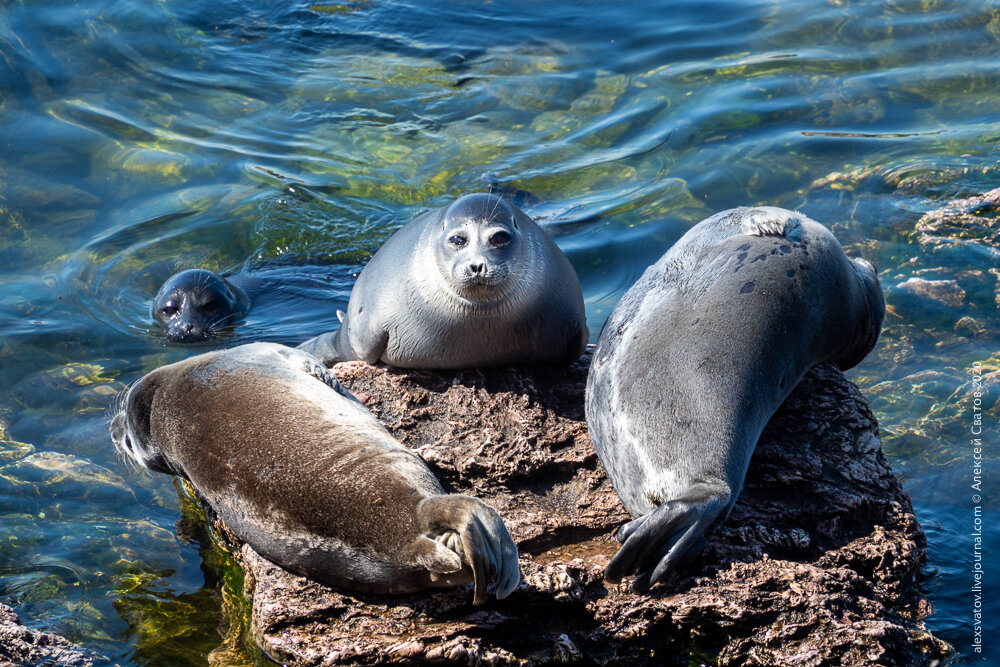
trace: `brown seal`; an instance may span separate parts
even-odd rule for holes
[[[207,353],[151,371],[128,389],[111,424],[112,439],[123,455],[147,469],[186,477],[231,530],[260,553],[287,569],[356,592],[405,593],[475,581],[474,602],[484,602],[488,584],[493,583],[498,597],[507,596],[520,581],[517,549],[496,511],[473,496],[446,494],[424,462],[400,443],[312,355],[276,344],[258,343]]]

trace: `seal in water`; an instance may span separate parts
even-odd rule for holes
[[[614,583],[634,573],[633,589],[640,591],[661,580],[674,565],[697,554],[704,545],[704,535],[726,519],[740,493],[753,450],[768,420],[811,367],[829,361],[846,370],[857,364],[873,349],[880,332],[886,306],[874,267],[863,259],[849,260],[835,237],[819,223],[784,209],[763,207],[731,209],[706,219],[691,229],[631,287],[614,309],[602,331],[589,372],[586,396],[586,415],[592,442],[623,504],[635,519],[618,530],[618,539],[624,543],[607,568],[605,578]]]
[[[245,292],[230,281],[211,271],[200,269],[189,269],[173,275],[162,286],[152,302],[151,315],[156,322],[165,328],[168,341],[179,343],[188,343],[207,340],[216,336],[218,329],[235,323],[245,316],[249,308],[249,300]]]
[[[309,340],[299,346],[328,365],[347,360],[381,361],[400,368],[451,369],[530,363],[569,363],[579,357],[589,337],[579,279],[567,258],[546,233],[522,211],[497,196],[481,193],[463,196],[450,205],[423,214],[399,229],[379,250],[358,276],[339,330]]]
[[[446,494],[424,462],[398,442],[315,358],[298,350],[271,343],[257,343],[199,355],[152,371],[128,389],[110,426],[113,441],[122,454],[146,469],[185,477],[234,533],[266,557],[288,569],[350,591],[376,593],[405,593],[475,581],[475,603],[484,602],[488,584],[493,582],[498,597],[506,597],[520,581],[517,549],[496,511],[473,496]]]

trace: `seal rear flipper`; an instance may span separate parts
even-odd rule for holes
[[[683,498],[667,501],[652,512],[623,526],[617,536],[625,542],[605,570],[605,580],[615,584],[626,576],[636,574],[632,586],[634,591],[643,592],[664,578],[668,571],[677,564],[696,555],[705,545],[704,535],[719,520],[725,517],[730,506],[730,495],[727,486],[700,484],[689,489]]]
[[[787,210],[774,207],[757,207],[750,210],[740,223],[740,230],[742,234],[754,236],[780,236],[796,240],[799,234],[801,223],[798,216]]]
[[[461,557],[462,562],[472,570],[475,589],[473,602],[478,605],[486,601],[488,583],[494,584],[497,597],[502,599],[511,593],[521,580],[517,548],[497,512],[481,501],[470,496],[455,494],[436,496],[424,499],[417,507],[418,518],[427,536],[434,536],[436,543],[448,545]],[[457,540],[447,534],[456,532]]]

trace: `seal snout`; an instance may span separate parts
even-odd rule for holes
[[[193,322],[187,321],[181,321],[170,326],[167,331],[166,336],[169,341],[177,343],[189,343],[208,339],[214,337],[215,333],[211,328],[206,329]]]
[[[124,453],[128,453],[123,446],[127,437],[127,430],[125,426],[125,415],[122,410],[116,413],[111,422],[109,430],[112,439],[117,448]]]
[[[497,289],[503,287],[510,272],[504,263],[491,263],[484,258],[480,258],[462,265],[456,272],[455,281],[456,285],[465,297],[477,300],[490,300],[495,298]]]

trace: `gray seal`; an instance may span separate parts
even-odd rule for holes
[[[639,278],[615,307],[601,333],[589,372],[586,396],[586,416],[592,442],[621,501],[635,519],[618,530],[623,545],[608,566],[604,577],[612,583],[636,573],[633,588],[640,592],[664,578],[674,565],[696,555],[704,545],[704,535],[726,519],[741,491],[753,450],[768,420],[810,368],[825,361],[846,369],[858,364],[876,345],[886,307],[874,266],[863,259],[849,259],[832,233],[812,219],[780,208],[762,207],[727,210],[697,224]]]
[[[128,389],[109,427],[116,447],[127,458],[145,469],[185,477],[234,533],[264,556],[288,569],[353,592],[405,593],[475,581],[475,603],[486,600],[488,584],[493,583],[498,597],[506,597],[520,581],[517,549],[496,511],[476,498],[446,493],[423,461],[396,440],[315,358],[298,350],[271,343],[257,343],[200,355],[151,371]]]
[[[221,328],[235,324],[245,316],[251,303],[245,292],[231,281],[211,271],[203,269],[189,269],[173,275],[161,287],[153,300],[150,313],[154,321],[165,329],[168,340],[178,343],[189,343],[203,341],[216,337]]]
[[[451,369],[534,363],[570,363],[579,356],[589,340],[579,279],[567,258],[546,233],[522,211],[497,196],[482,193],[463,196],[450,205],[423,214],[406,224],[387,240],[361,272],[354,287],[339,329],[304,342],[300,348],[317,356],[327,365],[348,360],[380,361],[400,368]]]

